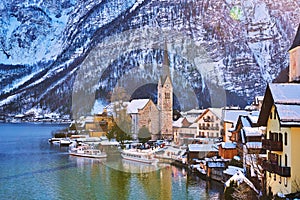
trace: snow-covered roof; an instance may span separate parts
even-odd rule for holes
[[[129,102],[111,102],[111,103],[104,107],[103,109],[106,109],[108,114],[108,115],[112,115],[116,114],[114,113],[117,107],[119,110],[117,110],[118,112],[120,109],[124,109],[128,106]]]
[[[257,96],[254,98],[258,101],[263,101],[264,97],[265,96]]]
[[[230,185],[232,181],[236,183],[238,186],[243,183],[245,182],[246,184],[258,194],[259,192],[255,187],[253,183],[247,178],[244,175],[241,171],[237,171],[229,180],[225,182],[226,187],[230,187]]]
[[[273,102],[275,106],[279,116],[280,122],[283,125],[290,125],[288,126],[296,125],[300,125],[300,91],[300,84],[298,83],[282,83],[278,84],[269,84],[269,88],[274,102]],[[268,115],[264,115],[264,119],[266,122]]]
[[[218,150],[216,146],[212,144],[189,144],[188,146],[189,152],[209,152],[213,151],[217,152]]]
[[[221,142],[220,145],[221,145],[223,149],[235,149],[236,147],[236,143],[228,142]]]
[[[197,118],[198,117],[195,117],[187,116],[186,119],[189,123],[194,123]]]
[[[259,116],[259,112],[258,115],[248,115],[248,116],[252,123],[257,123]]]
[[[172,125],[174,126],[172,127],[178,127],[178,128],[182,127],[182,122],[184,118],[182,117],[181,116],[178,120],[174,121],[173,121]]]
[[[265,99],[263,103],[261,112],[259,117],[258,124],[261,126],[267,126],[267,124],[272,107],[275,106],[279,116],[280,124],[283,126],[299,126],[300,124],[299,110],[300,102],[300,88],[300,83],[272,83],[268,85],[265,94]]]
[[[259,127],[243,127],[244,132],[246,137],[249,137],[262,136],[262,132],[260,128],[259,130]]]
[[[222,117],[222,108],[208,108],[211,112],[215,114],[217,117],[221,119]]]
[[[245,116],[242,116],[240,117],[243,127],[251,127],[251,124],[249,120],[251,120],[249,118]]]
[[[282,83],[280,84],[269,84],[269,85],[274,101],[275,104],[296,104],[300,105],[300,92],[297,91],[300,91],[300,84],[294,83]]]
[[[261,149],[262,147],[262,142],[247,142],[246,144],[247,148],[254,149]]]
[[[225,174],[230,175],[232,175],[233,176],[236,172],[241,171],[243,171],[243,168],[238,167],[234,166],[228,166],[228,168],[222,172]]]
[[[285,122],[300,122],[300,104],[298,105],[290,105],[280,104],[276,104],[277,111],[280,118],[280,121]],[[296,91],[295,93],[297,93]],[[299,91],[298,93],[300,93]]]
[[[234,123],[238,122],[237,121],[239,116],[242,115],[248,115],[249,113],[249,111],[243,110],[224,110],[224,121]]]
[[[94,121],[94,117],[92,116],[87,116],[85,119],[85,123],[93,123]]]
[[[138,109],[141,109],[145,107],[146,105],[150,100],[151,99],[136,99],[134,100],[133,100],[128,104],[127,109],[127,113],[131,114],[138,113]]]

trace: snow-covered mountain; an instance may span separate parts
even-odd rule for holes
[[[34,109],[46,113],[55,112],[63,114],[72,112],[74,116],[92,111],[95,102],[99,104],[110,101],[117,95],[112,91],[118,87],[126,88],[128,98],[139,97],[156,98],[155,87],[166,60],[166,51],[168,51],[168,63],[173,81],[177,107],[184,109],[199,107],[230,105],[245,105],[250,103],[256,95],[263,95],[267,82],[271,82],[279,76],[280,72],[288,67],[288,52],[300,20],[300,2],[296,0],[164,0],[62,0],[47,1],[17,0],[11,1],[5,0],[0,2],[0,114],[24,113]]]

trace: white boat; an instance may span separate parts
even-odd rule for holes
[[[121,155],[123,159],[125,159],[133,161],[145,163],[149,164],[153,164],[157,162],[159,160],[155,158],[154,159],[154,155],[152,151],[150,150],[131,149],[130,149],[126,150],[122,150]]]
[[[82,157],[95,158],[106,158],[107,156],[107,154],[98,149],[94,149],[88,146],[82,146],[80,147],[71,149],[70,151],[69,149],[69,155]]]
[[[73,142],[69,139],[63,138],[64,139],[60,139],[60,145],[63,146],[68,146]]]
[[[48,143],[56,144],[60,144],[60,139],[62,138],[51,138],[47,140],[50,142]]]

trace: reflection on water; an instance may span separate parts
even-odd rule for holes
[[[116,155],[112,156],[107,156],[109,157],[105,160],[104,165],[115,170],[122,171],[128,173],[147,173],[158,170],[163,167],[165,167],[165,165],[156,163],[150,164],[134,161],[126,160],[127,159],[122,159],[120,155]]]
[[[122,160],[119,155],[111,156],[105,159],[95,159],[70,156],[67,154],[68,148],[62,148],[58,146],[48,144],[47,140],[51,135],[51,131],[61,128],[61,126],[53,125],[5,124],[0,124],[0,162],[1,166],[0,175],[0,199],[107,199],[217,199],[222,197],[223,185],[213,182],[208,182],[188,173],[183,169],[168,165],[151,165],[130,161]]]

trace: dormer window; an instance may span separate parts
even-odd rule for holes
[[[272,112],[270,112],[270,119],[272,119]]]

